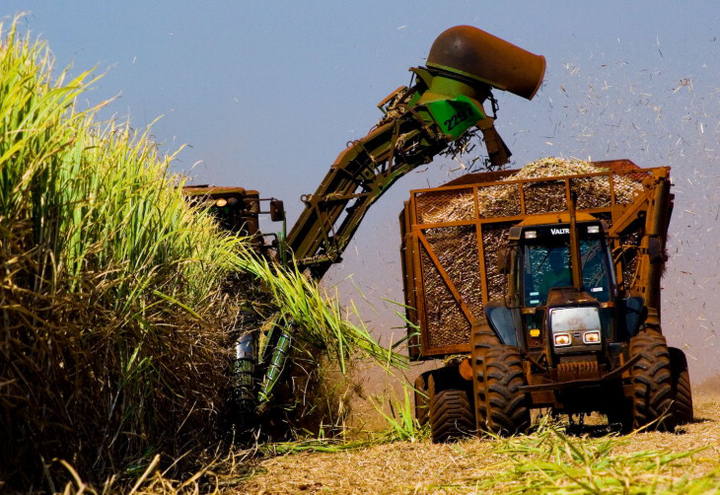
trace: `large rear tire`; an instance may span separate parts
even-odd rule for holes
[[[686,357],[683,351],[677,348],[670,347],[669,351],[672,380],[673,398],[671,409],[672,422],[674,426],[686,424],[693,421],[693,409],[692,394]]]
[[[519,388],[527,384],[522,364],[522,358],[517,348],[501,344],[496,344],[479,353],[476,346],[473,356],[473,367],[476,417],[478,430],[503,435],[510,435],[524,432],[529,428],[531,423],[528,396]]]
[[[669,430],[673,428],[672,408],[673,398],[673,384],[670,354],[663,335],[653,330],[645,330],[630,339],[630,357],[640,356],[638,360],[633,365],[631,369],[632,382],[633,422],[633,428],[646,427],[652,429]]]

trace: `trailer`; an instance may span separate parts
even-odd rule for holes
[[[594,171],[571,175],[525,177],[517,170],[469,174],[440,187],[412,191],[401,214],[402,255],[411,360],[445,359],[446,366],[421,374],[416,382],[416,412],[419,422],[429,421],[434,441],[443,441],[473,433],[489,432],[513,435],[530,427],[530,410],[538,407],[565,414],[600,412],[625,430],[638,427],[671,429],[692,419],[692,401],[686,358],[680,349],[668,347],[662,332],[660,313],[660,281],[666,259],[665,243],[673,204],[668,167],[640,168],[627,159],[592,163]]]

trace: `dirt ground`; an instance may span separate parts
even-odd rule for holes
[[[507,468],[510,460],[507,454],[496,453],[496,440],[470,439],[456,444],[436,445],[426,441],[416,443],[402,442],[337,453],[299,453],[264,460],[255,467],[254,472],[242,485],[235,487],[227,493],[244,493],[256,495],[304,494],[421,494],[474,493],[473,486]],[[702,447],[707,447],[673,472],[672,476],[696,476],[720,470],[720,390],[707,390],[695,390],[695,422],[684,427],[678,433],[640,433],[624,440],[618,448],[618,452],[639,452],[647,450],[681,452]]]

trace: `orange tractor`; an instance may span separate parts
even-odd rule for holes
[[[624,430],[641,427],[669,429],[692,420],[692,399],[686,358],[682,350],[668,346],[662,333],[660,313],[660,280],[666,259],[665,244],[673,202],[668,168],[640,168],[627,160],[594,163],[596,172],[546,177],[516,178],[517,170],[466,175],[441,187],[412,191],[401,216],[403,265],[411,360],[446,358],[448,365],[422,374],[417,380],[416,411],[420,423],[430,422],[433,441],[442,441],[476,432],[511,434],[529,429],[531,408],[549,408],[553,413],[582,414],[599,411]]]

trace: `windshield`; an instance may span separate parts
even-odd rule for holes
[[[562,231],[561,235],[556,234],[544,235],[538,228],[538,236],[534,239],[524,239],[522,253],[521,284],[523,288],[523,305],[528,306],[538,306],[546,304],[548,291],[554,287],[572,287],[572,278],[570,264],[569,230],[554,228],[554,232]],[[602,302],[608,301],[610,297],[610,276],[608,258],[602,239],[599,235],[592,236],[586,235],[580,241],[580,252],[583,289]]]

